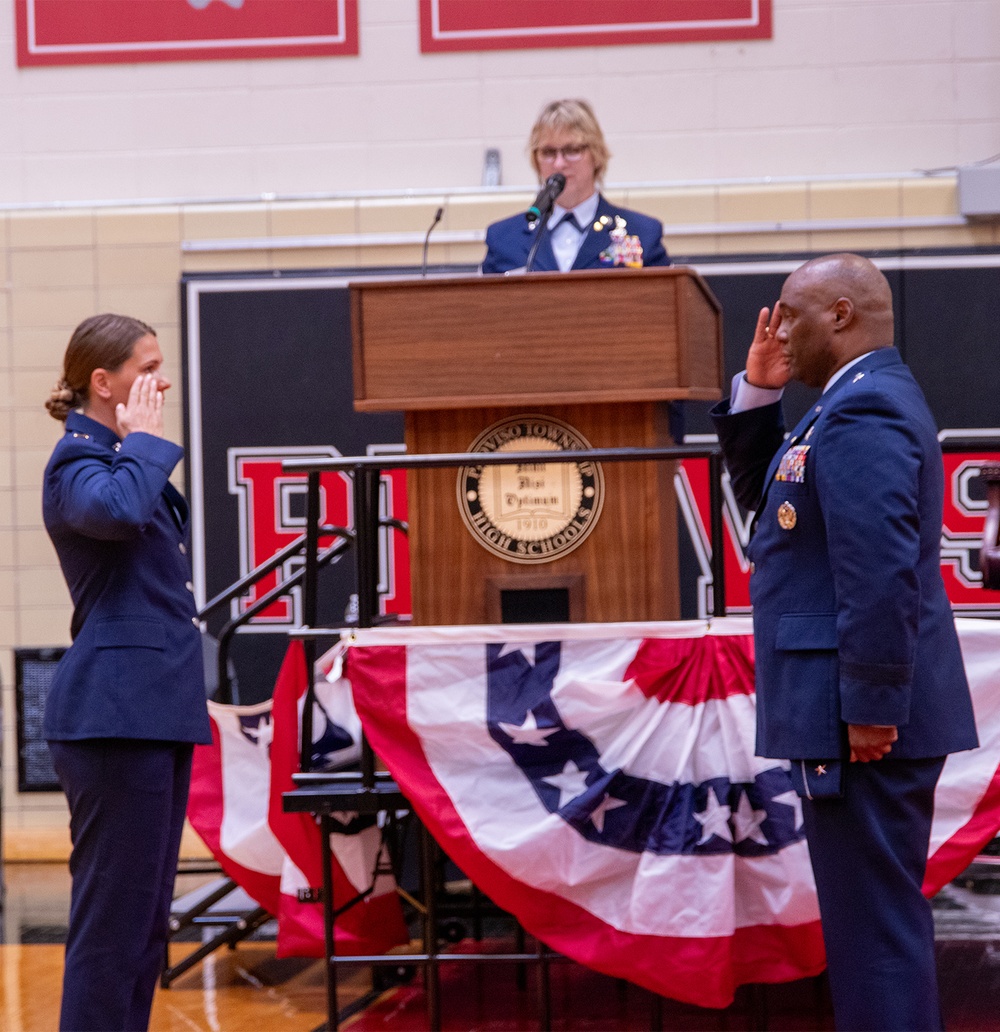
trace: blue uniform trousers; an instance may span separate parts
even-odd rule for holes
[[[931,903],[921,894],[933,815],[934,790],[944,764],[943,758],[894,760],[887,758],[873,763],[844,763],[844,797],[802,801],[803,816],[818,893],[836,1027],[841,1032],[891,1032],[929,1032],[943,1028],[938,994]]]
[[[120,738],[49,742],[55,768],[70,805],[72,895],[60,1024],[61,1032],[134,1032],[146,1029],[158,977],[164,960],[173,887],[188,795],[193,745]]]

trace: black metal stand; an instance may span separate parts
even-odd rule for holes
[[[221,927],[222,931],[206,940],[196,949],[174,965],[170,965],[167,958],[160,978],[160,986],[165,989],[175,980],[214,951],[224,946],[232,948],[239,942],[251,935],[271,918],[270,913],[262,907],[221,909],[216,906],[239,889],[237,883],[227,878],[220,878],[217,887],[204,894],[190,907],[180,913],[172,914],[169,923],[170,936],[175,935],[185,928],[193,926],[210,927]]]
[[[532,271],[535,259],[542,240],[547,233],[549,216],[547,215],[538,220],[538,226],[530,249],[527,258],[524,271],[527,273]]]
[[[338,957],[336,953],[335,918],[360,900],[338,901],[333,895],[331,834],[334,830],[333,813],[348,811],[368,815],[392,813],[412,809],[397,785],[388,776],[376,775],[368,785],[363,784],[358,774],[298,776],[299,787],[283,795],[285,812],[310,813],[319,819],[323,870],[322,900],[324,912],[325,964],[327,995],[328,1029],[338,1029],[340,1019],[337,996],[337,963],[377,965],[422,964],[425,970],[428,1015],[431,1028],[440,1028],[440,1001],[438,972],[436,963],[437,939],[433,873],[433,842],[422,826],[420,840],[423,950],[421,954]]]
[[[550,962],[565,959],[538,942],[535,952],[526,952],[520,928],[516,952],[504,954],[480,953],[455,954],[439,950],[437,892],[434,858],[437,845],[421,823],[419,839],[422,907],[422,952],[418,954],[337,957],[335,939],[335,918],[363,897],[343,902],[333,899],[330,837],[333,813],[348,811],[375,816],[413,809],[393,779],[375,770],[375,757],[366,738],[362,735],[360,772],[333,774],[311,772],[312,712],[317,640],[338,634],[338,628],[317,628],[319,472],[335,470],[354,474],[354,530],[357,568],[358,626],[365,628],[379,622],[378,562],[379,488],[383,468],[433,468],[510,463],[510,456],[478,453],[453,455],[352,457],[343,459],[291,460],[283,464],[286,471],[308,472],[308,485],[303,612],[305,626],[294,634],[305,642],[308,667],[308,686],[303,716],[299,775],[295,776],[297,787],[283,796],[285,811],[312,813],[320,823],[324,877],[323,892],[328,1029],[333,1031],[349,1014],[338,1010],[336,968],[341,963],[382,965],[419,964],[423,969],[430,1030],[441,1028],[440,963],[498,963],[533,964],[538,974],[538,1019],[540,1030],[552,1028]],[[725,616],[723,581],[721,462],[717,448],[683,446],[645,449],[627,448],[518,454],[521,462],[676,460],[686,458],[708,458],[712,464],[713,615]],[[543,224],[536,238],[529,264],[546,229]],[[652,1026],[657,1027],[659,1011],[654,1002]]]

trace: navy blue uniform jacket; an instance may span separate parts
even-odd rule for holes
[[[167,478],[184,452],[177,445],[146,433],[131,433],[122,442],[110,428],[73,411],[46,467],[43,492],[43,519],[55,547],[74,605],[71,629],[73,642],[57,667],[46,703],[44,734],[47,740],[123,738],[210,743],[200,636],[187,551],[188,506]]]
[[[791,759],[836,758],[843,754],[847,723],[898,726],[899,738],[890,755],[895,758],[930,758],[977,746],[971,701],[951,610],[939,568],[943,504],[943,468],[935,423],[920,389],[894,347],[867,355],[829,388],[785,441],[780,403],[732,415],[724,401],[712,412],[737,499],[757,514],[747,553],[755,568],[749,584],[754,617],[758,730],[757,751],[761,756]]]
[[[615,267],[613,258],[607,256],[612,244],[609,231],[615,228],[615,216],[625,219],[627,235],[637,235],[642,246],[643,266],[663,266],[671,264],[662,241],[663,229],[661,221],[631,210],[615,207],[600,194],[594,223],[588,228],[572,270],[610,268]],[[531,228],[523,213],[494,223],[488,227],[486,235],[487,253],[482,265],[482,273],[503,273],[524,267],[538,227]],[[546,234],[536,255],[532,271],[559,271],[551,246],[550,237]],[[609,220],[596,230],[592,227],[600,221],[602,215]]]

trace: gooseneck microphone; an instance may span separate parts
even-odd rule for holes
[[[561,173],[555,172],[547,178],[532,205],[525,213],[526,218],[529,223],[537,222],[549,214],[555,201],[562,192],[566,184],[565,176]]]
[[[560,196],[566,184],[566,180],[563,174],[556,172],[548,177],[538,194],[533,204],[526,212],[529,228],[534,228],[534,238],[527,256],[525,272],[532,271],[540,245],[547,232],[548,224],[548,217],[551,212],[556,198]]]
[[[423,250],[421,276],[426,277],[428,265],[428,250],[429,240],[432,232],[442,218],[443,214],[443,207],[439,207],[436,211],[432,222],[427,231],[424,239]]]

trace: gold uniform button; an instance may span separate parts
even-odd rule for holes
[[[193,626],[200,627],[200,622],[197,616],[195,616],[191,618]]]
[[[749,566],[749,572],[753,575],[756,571],[756,566],[754,562],[751,562]]]
[[[188,581],[184,584],[187,590],[192,593],[194,592],[194,587],[192,581]]]
[[[186,547],[184,543],[180,542],[178,548],[179,546],[179,550],[182,554],[186,554]]]

